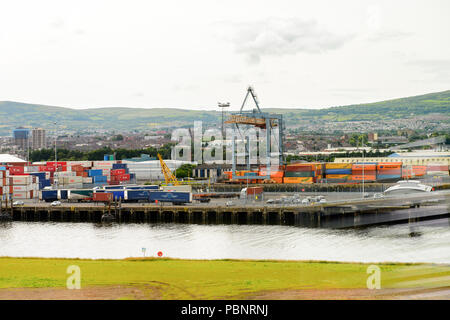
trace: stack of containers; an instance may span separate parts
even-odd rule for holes
[[[88,177],[92,178],[92,182],[94,185],[95,186],[101,186],[106,184],[107,180],[107,176],[105,175],[103,175],[103,169],[97,169],[97,166],[95,170],[93,166],[93,169],[87,170]]]
[[[370,181],[375,181],[376,179],[376,174],[377,162],[367,162],[365,163],[358,163],[352,164],[352,176],[351,180],[355,182]]]
[[[41,190],[47,187],[51,186],[50,175],[50,173],[48,172],[32,172],[28,174],[31,175],[38,177],[38,185],[39,185],[38,189]]]
[[[54,172],[54,177],[58,179],[58,185],[62,187],[70,189],[73,188],[82,188],[82,177],[76,175],[76,172],[68,171],[63,171],[59,172]]]
[[[33,197],[37,195],[37,193],[39,186],[36,182],[38,181],[37,177],[32,175],[11,175],[12,181],[12,195],[14,200],[21,199],[33,199]]]
[[[377,164],[377,178],[376,176],[377,181],[390,180],[399,180],[402,176],[402,162],[381,162]]]
[[[114,163],[116,164],[112,164],[112,168],[110,172],[110,176],[109,183],[112,185],[116,185],[120,184],[124,182],[129,182],[131,178],[131,176],[129,173],[129,169],[127,168],[127,164],[119,163]]]
[[[0,196],[1,194],[3,200],[10,199],[9,195],[13,193],[13,189],[12,186],[13,182],[9,172],[6,167],[1,167],[0,170]]]
[[[402,178],[407,179],[413,179],[416,177],[422,177],[426,175],[427,173],[427,166],[415,165],[403,165],[402,168]]]
[[[428,164],[426,167],[426,172],[427,176],[449,176],[449,167],[447,164],[437,163],[435,164]]]
[[[284,166],[271,166],[270,169],[270,180],[271,180],[276,183],[280,183],[279,184],[283,183],[284,171]],[[267,166],[261,166],[259,169],[258,176],[266,176],[268,173]]]
[[[283,180],[284,183],[294,183],[311,184],[316,181],[316,171],[321,173],[321,164],[309,163],[300,163],[294,164],[286,165],[285,172]]]
[[[352,176],[352,164],[350,163],[326,163],[325,166],[325,177],[328,183],[344,183],[350,181]]]

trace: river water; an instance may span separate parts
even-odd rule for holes
[[[156,256],[160,250],[165,257],[195,259],[266,259],[343,261],[366,262],[421,262],[450,263],[450,218],[432,222],[423,222],[416,225],[401,225],[369,228],[361,230],[338,230],[305,228],[275,225],[206,225],[184,224],[115,224],[107,225],[86,223],[12,222],[0,224],[0,256],[30,257],[103,258],[143,257],[145,248],[145,256]]]

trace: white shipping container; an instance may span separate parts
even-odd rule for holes
[[[63,172],[55,172],[54,176],[57,177],[71,177],[76,176],[76,172],[65,171]]]
[[[21,199],[32,199],[34,194],[33,191],[23,191],[21,192],[14,192],[12,196],[13,201],[14,200]]]
[[[93,164],[93,166],[97,166],[95,167],[102,166],[107,166],[112,167],[112,163],[113,164],[117,163],[117,161],[94,161]]]
[[[13,189],[14,194],[16,192],[24,192],[34,190],[34,185],[15,185],[12,187]]]
[[[83,178],[82,182],[85,183],[93,183],[93,178],[91,177],[83,177]]]
[[[190,185],[179,185],[175,186],[162,186],[162,190],[165,191],[169,191],[186,192],[191,192],[192,190],[192,186]]]
[[[19,175],[16,175],[12,176],[12,184],[15,185],[28,185],[32,183],[33,182],[33,178],[34,176],[25,175],[21,176]]]
[[[83,188],[83,184],[81,183],[72,183],[74,184],[69,184],[65,185],[66,188],[71,189],[81,189]]]
[[[91,167],[92,165],[92,161],[67,161],[67,166],[71,166],[80,165],[84,167]]]

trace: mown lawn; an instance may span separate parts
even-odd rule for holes
[[[193,260],[165,259],[161,258],[113,260],[44,259],[36,258],[0,258],[0,288],[65,288],[68,275],[66,271],[69,265],[78,265],[81,270],[81,288],[114,285],[120,285],[141,287],[155,286],[165,299],[226,299],[243,298],[254,293],[273,290],[366,288],[368,264],[348,263],[281,261]],[[439,265],[377,264],[381,271],[381,283],[383,288],[408,287],[427,287],[438,286],[450,285],[450,266]]]

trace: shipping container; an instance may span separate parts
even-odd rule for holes
[[[51,202],[57,200],[58,200],[58,190],[41,190],[40,193],[40,200],[46,201],[47,202]]]
[[[371,171],[375,172],[376,170],[376,164],[370,164],[372,163],[365,164],[359,163],[357,164],[353,164],[352,167],[352,173],[357,172],[362,172],[362,170],[367,171]]]
[[[376,181],[376,175],[374,174],[370,174],[358,175],[352,174],[351,179],[353,181]]]
[[[111,175],[121,175],[126,174],[126,170],[124,169],[114,169],[110,171],[111,173]]]
[[[97,175],[99,176],[95,175],[97,176],[93,176],[93,182],[96,183],[107,182],[107,177],[102,175]]]
[[[283,179],[283,183],[290,184],[310,184],[314,183],[314,179],[311,177],[284,177]]]
[[[325,172],[325,173],[327,176],[330,175],[338,174],[348,175],[352,173],[352,169],[351,168],[349,169],[329,169],[327,168]]]
[[[97,176],[101,176],[103,173],[102,169],[90,169],[92,170],[88,170],[88,176],[91,177]]]
[[[352,164],[350,163],[325,163],[325,168],[326,170],[333,169],[352,169]]]
[[[83,189],[79,188],[81,189],[74,189],[68,190],[68,199],[72,201],[87,201],[92,199],[94,193],[92,189]]]
[[[160,202],[171,202],[175,204],[191,203],[192,201],[192,193],[190,192],[174,192],[156,191],[152,191],[150,192],[149,193],[150,197],[150,201],[153,202],[157,201]]]
[[[315,172],[313,171],[286,171],[284,176],[287,177],[315,177]]]
[[[162,191],[168,191],[166,192],[172,191],[176,191],[191,192],[192,190],[192,186],[190,185],[178,185],[176,186],[161,186]],[[160,188],[154,188],[154,190],[158,189]],[[129,189],[131,188],[126,188]],[[154,185],[153,187],[155,187]]]
[[[142,185],[138,186],[120,186],[129,190],[140,190],[138,189],[147,190],[159,190],[159,186],[157,185]],[[189,186],[189,189],[185,190],[176,190],[179,191],[191,191],[191,186]],[[166,190],[162,189],[165,191],[168,191]],[[106,187],[105,188],[106,190]]]
[[[116,163],[112,165],[112,169],[125,169],[127,168],[127,164],[120,163]]]
[[[15,185],[28,185],[36,181],[36,177],[35,176],[25,175],[16,175],[11,177],[12,179],[12,184]]]
[[[93,201],[98,202],[108,202],[112,201],[113,197],[112,193],[107,193],[95,192],[93,195]]]

